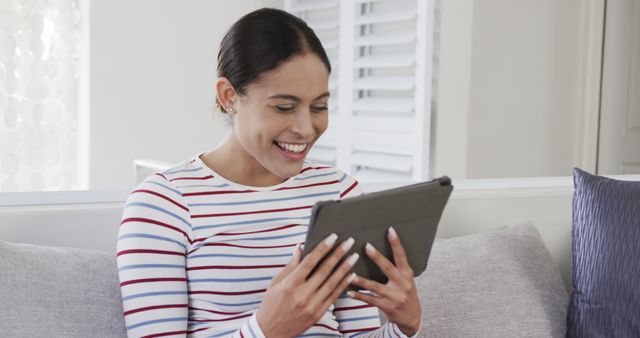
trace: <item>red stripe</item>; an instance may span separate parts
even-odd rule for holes
[[[180,204],[174,200],[166,196],[156,192],[149,190],[143,189],[139,189],[141,190],[135,190],[130,193],[146,193],[154,195],[162,198],[170,202],[184,210],[188,212],[190,212],[188,208]]]
[[[149,278],[145,279],[139,279],[122,282],[120,283],[120,287],[132,284],[142,283],[153,282],[178,282],[185,281],[186,283],[186,278]]]
[[[242,235],[260,233],[269,232],[286,229],[300,225],[301,224],[292,224],[283,226],[280,227],[272,228],[264,230],[245,232],[225,232],[216,234],[215,236],[225,236]],[[206,239],[207,238],[203,238],[196,240],[197,241],[201,241]]]
[[[222,191],[210,191],[198,192],[184,193],[183,195],[184,197],[191,196],[215,195],[220,194],[244,193],[256,192],[255,190],[226,190]]]
[[[182,252],[177,252],[161,250],[136,249],[132,249],[130,250],[125,250],[117,252],[117,256],[128,254],[139,253],[162,254],[183,256],[186,255]]]
[[[190,267],[186,268],[187,271],[196,270],[220,269],[238,270],[245,269],[251,269],[274,268],[280,268],[286,266],[284,265],[264,265],[242,266],[237,266],[217,265],[212,265],[208,266],[202,266]]]
[[[358,182],[357,181],[353,183],[347,190],[340,194],[340,198],[341,198],[347,194],[354,188],[358,185]]]
[[[302,169],[299,173],[304,173],[306,171],[313,169],[321,169],[332,168],[328,166],[321,166],[319,167],[307,167]]]
[[[262,289],[260,290],[239,291],[233,292],[212,291],[190,291],[187,293],[192,294],[203,294],[224,295],[244,295],[260,293],[266,292],[266,289]]]
[[[204,180],[213,178],[213,176],[211,175],[206,175],[208,176],[200,177],[181,177],[175,178],[168,180],[171,182],[178,180]]]
[[[152,219],[142,218],[132,217],[134,218],[127,218],[121,221],[121,225],[125,223],[132,222],[140,222],[158,225],[164,227],[171,229],[180,233],[190,242],[188,243],[193,243],[193,242],[189,237],[187,233],[181,229],[172,225],[157,221]]]
[[[228,216],[244,215],[253,214],[279,212],[290,211],[295,210],[308,209],[314,207],[311,205],[307,206],[288,208],[264,210],[244,212],[229,213],[211,214],[207,214],[193,215],[190,217],[195,218],[215,217]]]
[[[240,336],[241,338],[245,338],[244,337],[242,330],[242,329],[239,330]]]
[[[323,182],[305,185],[298,186],[292,187],[284,187],[276,189],[277,190],[286,190],[303,188],[316,186],[327,185],[338,183],[339,183],[339,180],[332,180],[334,181]]]
[[[237,315],[242,313],[244,312],[225,312],[213,310],[198,308],[189,306],[188,308],[191,310],[195,310],[208,312],[216,314],[229,315]]]
[[[291,244],[282,245],[266,246],[251,246],[239,245],[227,243],[206,243],[199,247],[188,252],[187,251],[187,255],[189,255],[197,250],[202,247],[209,246],[216,246],[235,247],[239,248],[258,249],[269,249],[276,248],[293,247],[297,245],[297,243]],[[304,245],[304,242],[300,243]]]
[[[163,174],[161,173],[155,173],[155,175],[161,176],[163,178],[168,181],[167,177]]]
[[[184,331],[175,331],[159,333],[143,336],[140,338],[148,338],[163,337],[173,335],[180,335],[184,336],[186,334],[193,333],[204,330],[208,329],[210,328],[205,327],[204,328],[194,329],[196,330]]]
[[[373,305],[365,304],[367,305],[354,306],[346,307],[342,307],[336,308],[333,310],[334,312],[343,311],[354,310],[359,309],[375,307]]]
[[[249,314],[245,314],[238,316],[221,319],[191,319],[191,321],[198,322],[220,322],[233,320],[237,319],[244,318],[252,316],[252,315],[250,312]]]
[[[339,330],[324,324],[315,324],[312,326],[317,327],[323,327],[328,329],[332,331],[339,332]]]
[[[152,306],[140,308],[135,309],[124,312],[124,316],[126,316],[130,314],[141,312],[158,309],[171,308],[182,308],[187,307],[187,304],[170,304],[168,305],[162,305]]]
[[[340,332],[344,334],[345,333],[359,332],[368,331],[372,331],[380,328],[378,327],[367,327],[369,328],[364,328],[348,330],[341,330]]]

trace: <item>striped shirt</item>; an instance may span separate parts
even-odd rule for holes
[[[127,333],[131,337],[160,337],[175,336],[206,337],[264,337],[256,320],[256,314],[270,281],[289,261],[297,243],[304,243],[313,204],[318,201],[344,198],[361,194],[357,181],[335,168],[307,162],[299,174],[276,186],[264,187],[247,187],[228,180],[208,168],[197,155],[191,159],[165,171],[150,176],[130,193],[123,211],[118,240],[117,259]],[[305,332],[302,337],[354,336],[367,337],[405,337],[394,323],[381,326],[377,308],[343,295],[327,310],[319,321]]]

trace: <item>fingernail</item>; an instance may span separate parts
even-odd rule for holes
[[[358,259],[359,258],[359,254],[358,253],[354,253],[348,258],[347,263],[350,265],[354,265],[355,263]]]
[[[395,230],[391,225],[388,230],[389,230],[389,233],[392,239],[394,239],[394,240],[398,238],[398,236]]]
[[[366,252],[371,255],[372,254],[375,252],[375,248],[369,243],[367,243],[365,247]]]
[[[330,234],[325,240],[325,245],[329,246],[327,247],[332,247],[335,242],[337,239],[337,235],[334,233]]]
[[[353,291],[348,291],[347,294],[348,297],[353,298],[355,294]]]
[[[355,281],[356,277],[356,273],[354,272],[355,273],[351,273],[348,278],[348,283],[351,283]]]
[[[344,251],[348,251],[352,246],[354,244],[354,240],[351,236],[349,239],[342,243],[342,248]]]

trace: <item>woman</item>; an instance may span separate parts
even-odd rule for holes
[[[395,266],[369,245],[365,254],[377,263],[390,279],[384,285],[348,273],[359,254],[344,257],[354,243],[352,238],[337,244],[333,234],[302,259],[300,244],[304,241],[313,204],[317,201],[350,197],[361,193],[356,180],[334,168],[305,162],[305,155],[328,126],[328,79],[331,68],[327,56],[314,32],[301,20],[285,12],[272,9],[261,9],[246,15],[233,25],[222,41],[218,59],[218,79],[216,83],[218,103],[231,120],[232,130],[217,148],[197,155],[171,169],[152,175],[131,192],[124,210],[120,230],[117,256],[128,336],[158,337],[180,335],[201,336],[268,337],[321,336],[403,337],[417,334],[422,317],[413,277],[401,245],[392,227],[388,235],[394,252]],[[372,292],[343,293],[350,283]],[[378,308],[387,315],[389,322],[380,328]]]

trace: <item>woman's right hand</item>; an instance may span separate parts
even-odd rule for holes
[[[292,258],[282,271],[272,279],[258,312],[256,318],[260,327],[267,338],[293,337],[299,335],[315,324],[343,292],[353,279],[354,274],[347,275],[359,257],[355,252],[334,271],[335,267],[353,245],[353,239],[350,238],[331,251],[338,237],[333,233],[302,259],[302,249],[297,247]],[[315,269],[318,264],[329,252],[331,254]]]

